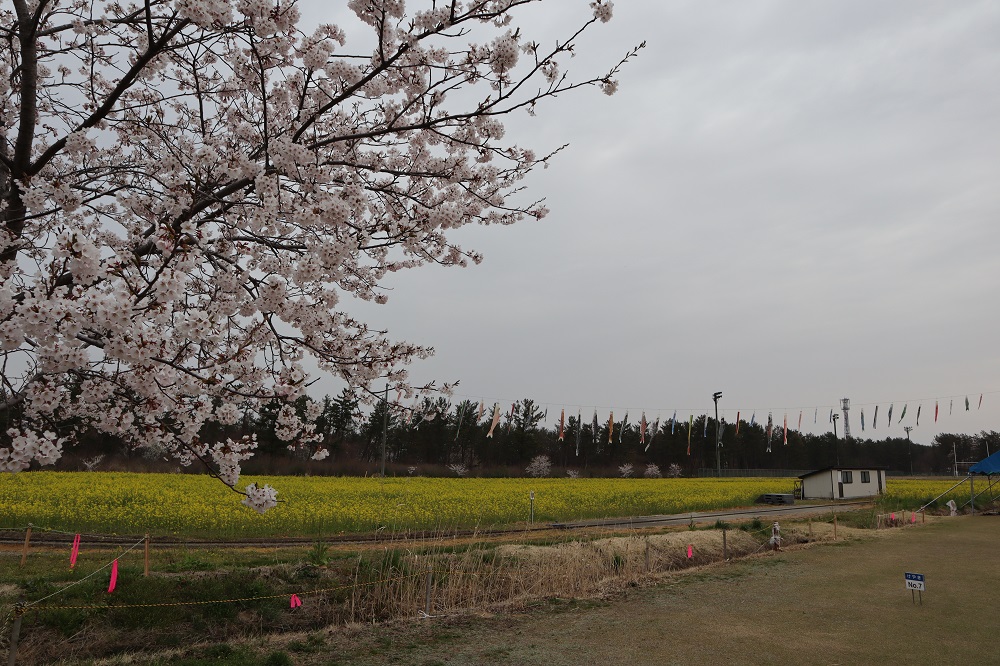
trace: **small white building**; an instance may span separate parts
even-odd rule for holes
[[[802,499],[845,499],[876,496],[885,492],[885,468],[871,467],[832,467],[814,471],[800,476]]]

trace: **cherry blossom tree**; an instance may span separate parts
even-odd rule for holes
[[[408,399],[428,388],[410,385],[405,366],[433,349],[394,339],[347,314],[352,298],[385,303],[384,279],[390,274],[432,263],[455,267],[480,262],[480,255],[450,241],[450,231],[467,224],[509,224],[547,214],[541,200],[526,202],[521,192],[524,176],[551,158],[505,140],[504,117],[514,112],[532,112],[538,103],[585,86],[613,94],[619,69],[638,49],[628,52],[607,70],[574,78],[565,68],[583,32],[612,18],[611,0],[594,0],[558,41],[548,45],[530,41],[513,21],[532,0],[427,1],[411,11],[402,0],[350,0],[347,5],[371,32],[356,52],[347,51],[347,35],[336,24],[302,30],[296,0],[12,0],[0,10],[0,360],[0,472],[55,462],[80,428],[92,428],[191,462],[198,459],[234,491],[254,440],[203,443],[198,434],[205,423],[234,424],[243,413],[277,397],[290,402],[306,394],[311,365],[370,396],[377,380]],[[278,436],[321,457],[312,423],[322,406],[313,402],[304,417],[289,404],[278,415]],[[244,487],[244,503],[262,512],[275,503],[274,488]]]

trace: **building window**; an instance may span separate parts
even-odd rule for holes
[[[868,471],[861,471],[861,482],[867,484],[871,482],[870,477],[870,472]]]
[[[846,484],[853,483],[853,475],[852,471],[845,470],[841,472],[842,476],[842,482]]]

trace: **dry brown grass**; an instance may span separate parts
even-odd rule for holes
[[[1000,585],[1000,571],[994,566],[1000,519],[987,517],[928,520],[926,525],[876,531],[838,526],[838,543],[832,543],[832,524],[813,523],[813,536],[828,545],[813,548],[815,541],[777,553],[764,552],[729,564],[718,563],[662,575],[662,584],[650,589],[626,588],[599,604],[548,603],[524,614],[512,613],[492,617],[456,615],[424,623],[393,623],[352,633],[347,643],[338,629],[324,634],[327,646],[315,655],[302,655],[296,664],[325,664],[335,654],[338,663],[365,666],[384,663],[447,664],[462,666],[517,663],[556,666],[585,663],[668,664],[951,664],[990,661],[985,649],[993,638],[996,588]],[[588,547],[596,556],[633,551],[634,542],[608,538],[606,544],[556,546],[551,550],[511,547],[511,557],[546,559],[558,551],[575,552],[586,560]],[[914,605],[903,585],[903,571],[917,571],[928,575],[924,606]],[[808,523],[782,527],[784,535],[808,535]],[[712,538],[713,532],[667,535],[681,541],[686,537]]]

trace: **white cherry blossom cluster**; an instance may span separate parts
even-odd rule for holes
[[[613,12],[613,3],[609,0],[594,0],[590,5],[594,11],[594,17],[604,23],[610,22]]]
[[[259,488],[253,483],[252,483],[244,489],[245,496],[241,503],[246,506],[262,514],[277,505],[277,491],[271,486],[266,484]]]
[[[54,432],[46,431],[40,434],[29,431],[22,431],[16,428],[12,428],[7,431],[11,446],[0,448],[0,472],[18,472],[28,469],[33,461],[37,461],[41,465],[52,465],[61,457],[64,438],[58,438]]]
[[[596,0],[548,46],[529,40],[513,20],[523,4],[502,0],[459,3],[350,0],[348,5],[373,34],[352,52],[343,29],[325,24],[307,34],[298,27],[299,13],[295,0],[167,0],[146,5],[98,0],[61,4],[57,12],[29,3],[38,14],[30,37],[12,9],[0,7],[0,22],[10,33],[0,44],[0,125],[10,147],[0,174],[0,406],[7,430],[0,432],[0,464],[5,472],[55,462],[76,428],[94,428],[138,447],[149,447],[189,462],[200,457],[232,487],[255,445],[241,440],[202,442],[204,425],[236,426],[244,412],[281,399],[275,434],[317,461],[329,456],[316,431],[316,402],[297,412],[290,403],[304,396],[311,379],[302,368],[315,366],[374,401],[375,386],[387,382],[410,398],[430,388],[410,385],[406,366],[431,354],[429,347],[395,339],[348,314],[353,299],[386,303],[388,275],[430,264],[461,266],[481,261],[481,253],[456,244],[452,231],[468,224],[510,224],[547,213],[543,201],[524,201],[521,194],[527,173],[551,159],[507,139],[503,117],[585,85],[613,93],[618,71],[635,50],[603,72],[574,77],[563,68],[583,30],[611,19],[611,1]],[[261,512],[275,504],[275,489],[251,485],[243,503]]]

